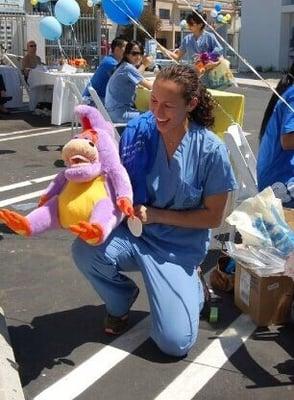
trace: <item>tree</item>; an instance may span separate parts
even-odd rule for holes
[[[151,5],[147,5],[149,6],[145,7],[141,17],[139,21],[144,28],[154,37],[156,33],[160,31],[161,25],[161,21],[158,16],[154,15]],[[122,36],[123,36],[128,40],[132,40],[133,36],[134,24],[127,26],[122,29]],[[137,32],[137,40],[144,44],[145,40],[146,39],[150,38],[140,29],[138,29]]]

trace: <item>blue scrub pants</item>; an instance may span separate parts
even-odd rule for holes
[[[131,279],[120,272],[141,270],[149,299],[151,319],[151,336],[161,350],[167,354],[180,357],[187,354],[197,338],[199,322],[199,314],[203,305],[204,298],[202,285],[195,268],[185,268],[179,265],[166,261],[143,239],[134,237],[122,223],[111,235],[104,244],[97,246],[92,246],[79,239],[75,240],[72,249],[74,261],[79,269],[90,282],[98,294],[105,303],[107,312],[114,316],[121,316],[128,312],[136,290],[136,285]]]

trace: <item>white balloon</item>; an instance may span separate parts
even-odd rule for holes
[[[87,3],[88,7],[92,7],[93,5],[93,1],[92,0],[88,0]]]
[[[213,9],[210,14],[212,18],[216,18],[218,14],[218,12],[214,9]]]

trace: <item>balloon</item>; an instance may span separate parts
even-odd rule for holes
[[[198,11],[200,14],[203,10],[204,9],[202,4],[198,3],[198,5],[197,3],[195,7],[196,11]]]
[[[231,15],[230,14],[226,14],[226,16],[225,16],[227,21],[229,22],[231,19]]]
[[[93,5],[100,5],[101,4],[101,0],[92,0]]]
[[[222,9],[222,5],[218,3],[215,5],[215,10],[219,13]]]
[[[106,15],[115,23],[122,25],[128,25],[132,22],[128,15],[135,19],[139,19],[143,11],[144,5],[144,0],[102,0],[102,6]]]
[[[80,16],[80,8],[78,3],[74,0],[58,0],[55,6],[54,13],[59,22],[65,25],[72,25],[77,22]]]
[[[38,2],[38,0],[31,0],[30,2],[32,6],[36,6]]]
[[[218,16],[218,12],[214,9],[213,9],[210,14],[212,18],[216,18]]]
[[[57,19],[51,16],[48,16],[43,18],[40,22],[39,27],[41,33],[44,38],[50,40],[55,40],[59,39],[62,33],[62,27],[60,23],[59,23]]]
[[[223,18],[224,18],[222,14],[217,15],[217,18],[216,18],[218,22],[222,23],[223,22]]]
[[[87,6],[89,7],[93,7],[94,4],[92,0],[88,0],[87,2]]]
[[[46,3],[50,0],[40,0],[36,1],[43,4],[44,3]]]

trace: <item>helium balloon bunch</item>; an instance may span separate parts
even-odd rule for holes
[[[231,15],[229,14],[224,15],[221,11],[222,11],[222,5],[218,3],[217,3],[212,11],[211,10],[210,16],[217,22],[221,24],[226,24],[230,22],[231,20]]]
[[[62,33],[62,25],[70,26],[76,23],[80,17],[80,7],[78,3],[74,0],[58,0],[54,8],[54,16],[47,16],[43,18],[40,22],[39,28],[42,35],[45,39],[50,40],[57,40],[61,37]],[[36,2],[35,6],[38,3],[48,3],[48,0],[31,0],[31,4]]]
[[[107,17],[115,23],[121,25],[128,25],[132,23],[132,20],[138,20],[143,12],[144,4],[144,0],[102,0],[102,6],[105,13]],[[93,1],[94,0],[88,0]]]

